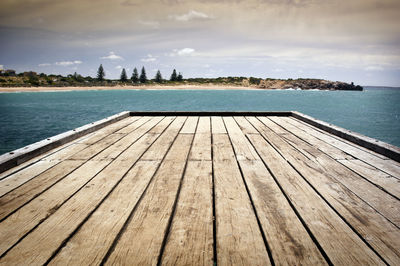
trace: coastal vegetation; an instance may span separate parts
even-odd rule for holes
[[[103,68],[102,64],[101,64],[98,69],[97,74],[97,78],[100,82],[104,80],[105,74],[104,68]]]
[[[169,79],[164,79],[159,69],[153,79],[147,77],[146,69],[142,67],[139,75],[137,68],[135,66],[130,79],[124,67],[122,70],[119,79],[107,79],[105,69],[100,64],[95,78],[88,76],[82,76],[76,72],[67,76],[39,73],[31,71],[18,73],[12,70],[8,70],[0,72],[0,87],[69,87],[74,86],[78,87],[103,86],[140,86],[165,85],[169,86],[188,85],[211,86],[225,86],[250,87],[264,89],[297,89],[305,90],[309,89],[332,90],[364,90],[361,86],[343,82],[335,81],[329,81],[321,79],[306,79],[302,78],[294,79],[276,79],[268,78],[264,79],[255,77],[229,77],[207,78],[183,78],[183,74],[173,69]]]

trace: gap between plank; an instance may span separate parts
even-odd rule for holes
[[[270,145],[281,157],[285,159],[288,164],[297,172],[314,191],[322,200],[326,202],[329,207],[333,210],[360,239],[387,265],[390,265],[382,257],[353,227],[327,200],[323,197],[311,183],[309,183],[307,179],[287,160],[285,158],[278,149],[261,134],[260,134]],[[282,192],[285,196],[294,210],[309,233],[312,237],[313,241],[315,238],[315,242],[319,248],[323,251],[322,255],[328,259],[329,258],[309,229],[306,225],[305,221],[301,217],[300,215],[292,204],[273,174],[266,164],[265,161],[264,163],[280,188]],[[259,120],[265,127],[269,128],[260,120]],[[328,264],[333,265],[329,259]],[[281,137],[287,144],[288,142]],[[275,131],[270,130],[275,133],[276,135]],[[290,147],[291,146],[289,142]]]
[[[37,177],[38,176],[51,169],[55,167],[61,163],[67,160],[68,158],[65,159],[56,163],[52,166],[39,173],[33,177],[20,184],[1,196],[0,198],[1,198],[18,188]],[[59,150],[53,152],[24,167],[12,173],[11,173],[2,179],[2,180],[32,165],[54,154],[75,144],[76,143],[71,143],[71,145],[69,145]],[[119,128],[95,142],[89,145],[83,149],[77,151],[69,156],[70,157],[71,157],[77,153],[87,149],[103,140],[105,138],[109,136],[117,131],[126,127],[129,126],[135,122],[139,120],[140,119],[137,119],[123,127]],[[109,147],[109,146],[108,146],[85,161],[81,166],[88,161],[101,152]],[[148,121],[139,126],[139,127],[130,132],[130,133],[136,130],[142,126],[144,124],[148,122]],[[110,146],[119,141],[123,136],[122,137],[110,145]],[[74,171],[80,167],[79,165]],[[79,141],[80,138],[79,138],[75,141]],[[36,197],[41,194],[41,193],[35,196]],[[5,219],[1,219],[0,222],[4,220]],[[104,127],[100,129],[99,130],[106,128]],[[68,175],[72,173],[73,172],[66,174]],[[111,124],[107,126],[111,126],[113,124]],[[60,180],[63,179],[62,177]]]
[[[375,157],[375,158],[379,160],[388,161],[393,160],[383,155],[373,151],[360,145],[358,145],[352,142],[345,139],[339,137],[328,132],[313,126],[307,123],[296,118],[292,117],[296,121],[300,123],[305,125],[306,127],[311,128],[329,137],[336,139],[337,141],[341,141],[350,146],[368,154]],[[377,167],[364,159],[360,158],[355,158],[357,159],[391,176],[392,176],[397,179],[400,179],[399,177],[393,176],[395,175],[389,173],[385,170]],[[328,143],[324,140],[319,138],[320,137],[315,137],[322,141],[332,146],[334,146]],[[343,150],[342,148],[337,148],[339,149],[348,154],[348,153]],[[384,158],[380,157],[383,156]]]
[[[106,195],[99,203],[85,218],[77,227],[61,244],[44,264],[44,265],[48,265],[51,261],[68,242],[80,229],[82,226],[99,207],[109,196],[120,183],[129,172],[136,164],[140,159],[152,145],[162,134],[158,134],[160,135],[153,141],[151,145],[149,145],[139,158],[132,165],[125,173],[120,179],[111,189]],[[164,118],[157,122],[154,126],[149,129],[140,137],[120,153],[112,162],[120,156],[124,151],[128,149],[138,141],[146,134],[159,124],[165,117]],[[173,121],[173,119],[169,124],[163,131],[164,132]],[[78,190],[80,190],[85,186],[83,186]],[[147,189],[148,183],[145,190]],[[100,171],[98,174],[102,173]]]
[[[185,121],[185,122],[183,122],[181,127],[168,148],[159,164],[156,169],[145,188],[142,194],[135,205],[131,212],[118,233],[115,237],[110,247],[100,263],[100,265],[104,265],[107,261],[111,254],[115,249],[116,245],[117,245],[120,238],[125,231],[127,227],[131,221],[136,210],[142,200],[159,169],[161,165],[177,138],[179,134],[179,132],[182,128],[185,123],[187,119],[187,117]],[[161,137],[166,130],[167,130],[168,126],[167,126],[152,144],[160,137]],[[143,153],[137,160],[138,162],[141,158],[152,145],[150,145]],[[175,118],[169,125],[174,121],[175,121],[176,117]]]
[[[217,236],[216,215],[215,194],[215,184],[214,165],[213,143],[214,144],[213,138],[212,123],[212,119],[210,116],[210,125],[211,145],[211,156],[212,176],[212,204],[213,224],[213,256],[214,266],[218,266],[217,255]]]
[[[259,229],[264,242],[265,247],[267,252],[272,266],[276,266],[273,258],[271,249],[269,245],[263,229],[256,208],[254,204],[253,199],[249,190],[240,164],[238,161],[236,151],[231,139],[229,132],[226,127],[226,125],[224,119],[222,119],[226,130],[228,132],[227,134],[232,148],[240,174],[242,178],[243,183],[244,183],[247,194],[249,197],[250,203],[254,212]],[[236,120],[232,117],[233,121],[237,124]],[[238,126],[240,129],[239,125]]]
[[[384,188],[373,182],[359,173],[358,173],[341,162],[341,160],[337,160],[331,156],[327,153],[317,148],[311,143],[305,140],[298,135],[287,129],[281,125],[274,121],[268,118],[266,119],[268,119],[273,123],[280,127],[284,130],[290,133],[297,138],[315,148],[319,151],[327,156],[331,159],[339,163],[346,168],[352,172],[366,181],[377,187],[381,190],[395,198],[395,199],[400,200],[400,198],[399,198],[388,191]],[[281,136],[282,139],[285,139],[288,144],[298,151],[306,156],[302,151],[292,144],[291,145],[291,141],[284,136]],[[370,165],[379,171],[395,178],[397,177],[395,177],[374,166]],[[338,148],[334,146],[316,137],[314,137],[332,147],[336,148]],[[349,154],[351,156],[355,159],[359,160],[369,165],[371,164],[369,164],[360,159],[353,156]],[[308,133],[303,130],[303,129],[300,128],[298,129],[304,131],[306,135]],[[290,124],[295,127],[297,126],[288,122]],[[344,150],[343,152],[347,154]],[[343,159],[346,160],[348,159]]]
[[[268,166],[265,161],[261,159],[261,160],[265,166],[279,188],[281,192],[284,196],[293,210],[296,215],[308,233],[310,237],[328,264],[329,265],[333,266],[333,264],[328,256],[314,235],[311,231],[308,226],[299,213],[283,189],[281,185],[277,180],[274,174]],[[275,148],[261,133],[258,128],[253,125],[250,121],[248,121],[259,133],[262,138],[275,150],[276,150],[279,155],[286,161],[285,157],[280,153],[280,151]],[[258,156],[261,158],[260,154],[256,148],[248,138],[246,135],[247,140],[248,140],[255,150]],[[263,122],[259,120],[261,123]]]
[[[171,228],[173,220],[174,215],[175,216],[177,204],[179,200],[181,188],[186,171],[189,157],[193,146],[194,138],[194,137],[196,133],[198,125],[200,119],[197,119],[196,127],[195,129],[195,133],[191,135],[193,136],[192,137],[188,153],[187,154],[183,171],[179,182],[177,194],[176,194],[171,214],[168,220],[167,226],[161,246],[157,260],[157,265],[162,265],[162,258],[168,238],[169,238]],[[189,135],[189,133],[184,133],[185,135]],[[177,137],[180,133],[178,131]],[[184,126],[184,123],[182,127]]]
[[[322,196],[311,183],[309,183],[307,179],[297,170],[295,166],[293,166],[288,160],[288,164],[301,176],[316,193],[325,201],[328,205],[349,227],[376,255],[387,265],[389,265],[389,263],[372,247],[362,236],[343,216]]]
[[[358,198],[368,206],[372,208],[377,213],[381,216],[385,218],[386,220],[397,228],[400,229],[398,225],[397,225],[369,203],[348,187],[342,182],[335,177],[334,176],[330,176],[331,178],[335,180],[339,183],[345,188]],[[398,197],[397,197],[393,195],[374,183],[365,178],[361,175],[354,171],[350,169],[353,172],[362,179],[366,180],[374,186],[398,200],[399,200]],[[273,130],[266,125],[260,120],[259,120],[264,126],[268,128],[278,136],[285,142],[290,146],[297,150],[300,152],[302,152],[298,149],[285,137],[278,134]],[[268,118],[271,121],[291,134],[295,136],[297,136],[295,134],[278,124],[274,121]],[[332,160],[342,165],[341,163],[334,159],[323,151],[320,152],[324,154],[327,156]],[[288,161],[287,161],[292,167],[297,172],[305,179],[303,175],[302,176],[298,170]],[[306,180],[315,191],[316,189]],[[307,142],[298,137],[301,140],[307,143],[309,142]],[[278,151],[281,156],[284,157],[279,151]],[[276,151],[275,147],[271,144],[274,148]],[[320,165],[318,162],[316,164]],[[363,160],[358,159],[361,161]],[[328,200],[323,199],[326,201]],[[346,166],[344,165],[347,168]]]
[[[4,221],[6,219],[23,207],[28,204],[36,198],[42,194],[50,189],[58,183],[60,182],[66,177],[74,172],[80,168],[86,163],[106,149],[110,147],[123,138],[124,136],[123,136],[108,146],[96,153],[88,159],[86,160],[81,160],[82,162],[79,166],[73,169],[72,171],[68,172],[58,180],[45,189],[36,194],[30,199],[20,206],[15,209],[0,220],[0,222]],[[34,179],[35,178],[30,179],[24,183],[9,191],[5,194],[0,197],[1,198],[18,188],[25,184]],[[133,130],[129,133],[129,134],[137,130],[150,121],[152,120],[150,119],[149,119]],[[65,161],[67,160],[65,160],[60,162],[46,170],[44,172],[48,170]],[[85,148],[84,150],[97,143],[98,142],[96,142],[91,145]],[[2,256],[6,254],[4,252],[0,257],[1,258]],[[112,134],[111,132],[110,134],[106,136],[106,137]],[[100,140],[98,141],[100,141],[105,138],[105,137]],[[34,176],[37,177],[38,175]],[[159,123],[158,121],[157,124]],[[148,132],[147,130],[146,133]]]

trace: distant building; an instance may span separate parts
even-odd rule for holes
[[[15,76],[16,75],[16,71],[14,70],[8,69],[10,70],[5,70],[4,73],[5,76]]]
[[[32,71],[28,71],[30,72],[24,72],[23,75],[25,77],[33,77],[37,76],[37,73]]]

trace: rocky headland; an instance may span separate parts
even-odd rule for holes
[[[361,91],[364,89],[361,86],[338,81],[331,81],[319,79],[289,79],[285,80],[279,79],[267,79],[259,81],[258,87],[264,89],[283,89],[306,90],[350,90]]]

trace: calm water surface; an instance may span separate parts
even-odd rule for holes
[[[223,91],[200,91],[196,90],[184,91],[138,91],[130,90],[42,92],[10,93],[0,93],[0,154],[16,149],[40,140],[106,117],[125,110],[136,111],[288,111],[295,110],[325,121],[395,145],[400,147],[400,89],[380,88],[368,87],[363,92],[349,91]]]

